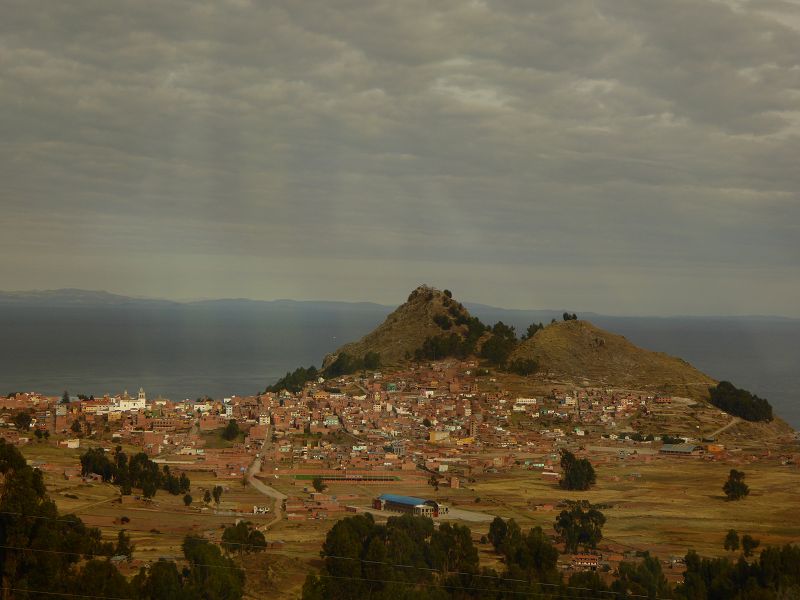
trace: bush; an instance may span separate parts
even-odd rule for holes
[[[445,315],[438,314],[433,317],[434,323],[444,330],[449,330],[452,326],[452,321]]]

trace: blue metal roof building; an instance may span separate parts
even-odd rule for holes
[[[449,510],[447,506],[441,504],[434,500],[427,500],[422,498],[406,496],[394,494],[383,494],[374,499],[373,508],[380,510],[385,510],[412,514],[421,516],[438,517],[441,515],[448,514]]]
[[[392,494],[382,494],[377,499],[388,502],[410,506],[417,506],[425,503],[427,500],[420,498],[407,496]]]

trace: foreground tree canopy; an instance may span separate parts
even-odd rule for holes
[[[574,573],[566,580],[557,569],[559,552],[540,526],[523,532],[514,520],[493,519],[486,540],[491,543],[503,567],[501,571],[482,567],[469,528],[442,522],[437,528],[430,518],[406,515],[389,518],[385,525],[377,524],[369,513],[341,519],[328,533],[321,554],[325,564],[319,575],[308,575],[303,590],[303,600],[378,600],[401,599],[416,600],[481,599],[502,600],[531,597],[553,600],[568,598],[651,598],[685,600],[782,600],[800,597],[800,549],[793,546],[765,549],[758,559],[748,563],[742,556],[736,564],[726,559],[705,559],[690,551],[687,557],[686,583],[673,587],[666,579],[659,560],[645,552],[637,563],[621,562],[609,586],[597,573]],[[601,526],[605,519],[596,512],[589,520]],[[585,516],[595,509],[576,505]],[[586,538],[584,546],[592,547],[592,541]]]
[[[244,574],[232,560],[224,556],[219,547],[204,540],[187,537],[183,545],[183,555],[189,566],[179,571],[173,561],[159,561],[147,569],[143,568],[130,580],[126,579],[108,559],[115,554],[130,556],[135,550],[125,532],[119,530],[115,543],[102,540],[100,529],[87,527],[76,515],[60,515],[46,491],[41,472],[28,466],[24,458],[17,449],[0,438],[0,570],[2,574],[3,598],[25,598],[31,600],[83,597],[87,596],[152,600],[167,598],[182,600],[238,600],[243,596]]]

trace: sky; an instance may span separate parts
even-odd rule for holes
[[[521,0],[473,1],[321,0],[222,1],[104,0],[4,0],[0,39],[0,290],[73,287],[172,299],[231,297],[361,300],[398,304],[421,282],[450,289],[461,299],[512,308],[566,308],[616,314],[768,314],[800,316],[800,3],[795,1],[621,0]]]

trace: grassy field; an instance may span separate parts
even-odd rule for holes
[[[525,527],[539,525],[549,532],[559,510],[534,510],[535,505],[555,503],[563,499],[578,499],[612,506],[603,510],[607,518],[603,540],[620,550],[629,549],[650,550],[662,555],[683,555],[690,547],[705,555],[723,555],[722,541],[727,530],[732,528],[760,539],[763,545],[800,541],[800,523],[795,516],[800,504],[800,473],[796,467],[781,466],[774,461],[735,466],[744,471],[752,493],[739,502],[726,502],[721,489],[732,465],[687,459],[657,459],[650,463],[608,462],[597,467],[598,483],[592,490],[585,492],[566,492],[534,471],[520,471],[483,478],[472,487],[488,511],[504,517],[513,517]]]
[[[222,526],[233,524],[235,516],[217,515],[202,503],[204,491],[218,485],[224,487],[221,507],[247,508],[256,505],[272,505],[272,500],[250,488],[242,486],[241,480],[218,480],[212,474],[201,472],[190,472],[192,504],[188,509],[183,502],[183,495],[173,496],[160,489],[152,501],[137,500],[133,497],[126,497],[124,502],[119,502],[120,497],[117,486],[98,482],[84,482],[79,478],[65,479],[58,468],[79,466],[79,456],[86,449],[70,450],[42,444],[31,444],[21,449],[28,460],[57,467],[45,471],[45,481],[48,491],[62,513],[75,513],[89,525],[99,527],[107,539],[115,539],[118,531],[123,528],[130,534],[137,548],[136,557],[147,561],[163,556],[177,556],[181,554],[180,546],[185,536],[190,533],[216,537]],[[272,521],[270,515],[247,517],[255,523]],[[126,524],[121,521],[123,517],[130,519]],[[124,448],[129,452],[135,452],[134,448]]]
[[[602,547],[618,552],[630,549],[652,551],[663,558],[684,554],[690,547],[705,555],[725,555],[721,542],[730,527],[760,539],[762,546],[800,541],[800,521],[795,517],[800,504],[800,469],[797,465],[783,466],[774,457],[758,460],[744,453],[729,463],[683,458],[618,459],[615,453],[594,456],[598,484],[588,492],[566,492],[537,472],[518,467],[506,472],[479,475],[462,489],[434,488],[422,482],[403,481],[382,485],[358,485],[351,482],[329,482],[328,493],[343,498],[342,504],[367,507],[375,496],[386,492],[433,498],[457,508],[516,519],[523,528],[541,525],[549,534],[559,509],[537,510],[537,505],[555,504],[564,499],[580,499],[609,506],[602,509],[607,518]],[[191,473],[193,504],[187,509],[181,498],[159,491],[152,503],[130,499],[120,504],[118,491],[113,485],[64,478],[58,469],[77,466],[80,452],[37,443],[21,448],[28,459],[56,467],[46,470],[45,482],[61,513],[77,513],[87,524],[99,527],[107,539],[114,539],[121,528],[133,537],[136,561],[151,561],[160,557],[179,558],[184,537],[191,533],[219,540],[223,526],[235,523],[236,517],[216,514],[202,504],[203,491],[219,484],[225,488],[221,501],[232,505],[272,504],[271,500],[237,480],[219,480],[209,473]],[[286,542],[282,549],[244,557],[251,597],[293,598],[298,595],[306,574],[319,566],[319,549],[329,528],[348,513],[337,513],[327,519],[298,521],[280,520],[269,527],[266,538]],[[720,489],[731,467],[744,471],[752,493],[742,501],[726,502]],[[266,479],[268,484],[292,497],[306,497],[312,482],[283,475]],[[479,546],[482,564],[492,565],[497,559],[484,545]],[[487,523],[467,523],[476,539],[488,531]],[[261,525],[272,523],[273,515],[247,517]]]

